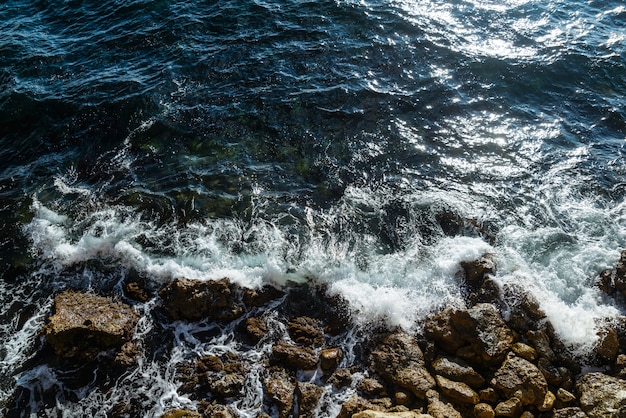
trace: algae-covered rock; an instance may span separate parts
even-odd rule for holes
[[[54,301],[54,314],[49,317],[44,329],[46,339],[57,355],[68,358],[75,357],[91,360],[99,353],[111,349],[119,349],[131,340],[138,319],[138,315],[131,306],[111,299],[86,292],[68,291],[57,296]]]

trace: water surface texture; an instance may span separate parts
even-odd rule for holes
[[[620,308],[593,285],[600,270],[613,266],[626,242],[626,10],[622,0],[536,0],[356,1],[237,0],[184,2],[165,0],[34,1],[11,0],[0,6],[0,406],[19,386],[33,391],[25,410],[45,416],[101,416],[120,399],[139,398],[148,417],[191,402],[177,393],[171,366],[191,352],[206,352],[209,346],[180,337],[184,343],[157,359],[146,359],[108,391],[63,388],[53,366],[29,367],[54,295],[68,287],[115,293],[122,279],[132,274],[162,285],[177,277],[216,279],[226,277],[246,287],[312,282],[326,286],[328,294],[343,296],[353,313],[355,326],[376,321],[418,332],[424,316],[445,306],[464,303],[459,279],[460,263],[492,252],[498,264],[497,283],[517,283],[534,294],[563,340],[582,352],[595,343],[597,321],[620,313]],[[232,406],[243,416],[257,416],[258,384],[251,381],[247,400]],[[153,325],[147,319],[138,326],[139,337],[149,336]],[[56,401],[41,395],[58,386]],[[136,308],[150,313],[154,300]]]

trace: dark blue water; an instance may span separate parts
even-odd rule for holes
[[[39,330],[55,293],[70,286],[112,292],[129,271],[160,284],[179,276],[213,279],[225,276],[245,286],[282,285],[314,280],[347,299],[358,321],[380,320],[418,330],[420,317],[448,303],[463,303],[456,277],[461,262],[491,251],[500,265],[497,280],[518,282],[534,292],[563,339],[583,350],[595,341],[595,322],[620,311],[592,285],[597,272],[614,264],[626,240],[626,8],[622,1],[314,1],[17,1],[0,2],[0,316],[2,327],[0,406],[17,386],[29,387],[55,381],[53,369],[28,369]],[[91,394],[45,407],[77,415],[103,411],[133,386],[154,403],[144,405],[150,415],[182,401],[171,395],[172,377],[148,361],[110,395]],[[235,405],[243,416],[256,416],[252,403]],[[43,409],[45,402],[32,398],[31,410]]]

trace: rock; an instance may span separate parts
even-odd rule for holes
[[[136,301],[145,302],[149,300],[149,296],[146,290],[142,287],[140,283],[134,281],[126,284],[124,288],[128,297]]]
[[[568,391],[562,388],[559,388],[556,395],[559,401],[560,401],[565,404],[572,402],[576,399],[575,395]]]
[[[553,365],[551,362],[544,357],[541,357],[537,363],[539,369],[545,378],[548,383],[555,386],[559,386],[562,382],[564,377],[561,373],[561,370]]]
[[[387,380],[401,387],[408,389],[417,397],[423,399],[427,390],[432,389],[435,385],[435,381],[425,367],[423,354],[419,346],[413,337],[403,332],[398,332],[389,335],[385,338],[380,346],[372,354],[372,361],[374,370],[381,376]]]
[[[579,399],[581,408],[590,418],[611,417],[626,417],[626,381],[597,372],[584,374],[578,381],[576,387],[579,394]]]
[[[207,382],[208,387],[212,394],[219,398],[229,398],[241,394],[245,381],[245,376],[237,373],[231,373],[225,374],[221,373],[208,377]]]
[[[286,418],[292,415],[292,413],[294,402],[294,395],[295,387],[291,380],[284,370],[279,370],[272,373],[266,381],[266,391],[268,398],[272,400],[278,408],[279,418]]]
[[[553,412],[552,418],[588,418],[588,415],[583,412],[579,407],[570,407],[566,408],[556,409]]]
[[[502,361],[505,355],[514,339],[512,332],[506,324],[494,306],[490,304],[480,303],[469,309],[455,311],[451,313],[451,320],[454,327],[464,340],[470,344],[474,352],[476,352],[487,365],[494,365]]]
[[[472,368],[460,359],[444,357],[439,357],[432,362],[432,367],[436,373],[447,378],[455,381],[464,383],[475,388],[479,388],[485,384],[485,379]]]
[[[381,407],[380,407],[357,395],[353,394],[347,401],[343,403],[340,411],[336,418],[351,418],[358,413],[364,411],[368,410],[373,411],[381,411]]]
[[[505,401],[498,403],[494,411],[496,417],[515,418],[519,418],[523,410],[522,401],[515,397],[514,397]]]
[[[395,392],[394,397],[396,405],[399,405],[408,406],[412,404],[414,399],[413,395],[410,392],[402,390],[399,390]]]
[[[256,344],[266,335],[267,331],[267,327],[264,321],[260,318],[250,317],[245,320],[244,327],[246,333],[252,342]]]
[[[495,412],[491,406],[492,405],[490,405],[486,403],[479,403],[477,404],[476,404],[473,411],[474,413],[474,417],[477,418],[494,418],[495,416]]]
[[[546,394],[546,395],[542,404],[536,408],[543,413],[552,409],[556,400],[556,396],[550,391],[549,390]]]
[[[120,302],[116,302],[109,298],[99,296],[86,292],[67,291],[55,297],[53,306],[54,314],[48,318],[44,331],[46,339],[58,356],[69,358],[77,357],[90,362],[101,352],[111,349],[119,349],[131,340],[138,317],[137,313],[130,306]],[[121,366],[128,359],[121,359]],[[130,355],[131,346],[126,346]]]
[[[357,382],[356,389],[369,396],[376,396],[382,394],[385,390],[384,386],[379,380],[372,378],[364,378]]]
[[[492,254],[487,254],[476,260],[467,262],[461,262],[460,264],[464,271],[465,280],[468,286],[472,290],[476,290],[481,287],[482,283],[487,277],[487,276],[495,274],[496,269],[496,265]]]
[[[426,396],[428,403],[427,412],[434,418],[463,418],[461,413],[455,409],[453,405],[448,402],[444,400],[440,399],[439,395],[436,391],[431,389],[427,391]]]
[[[616,264],[615,269],[614,282],[615,288],[623,294],[625,294],[626,290],[626,250],[621,250],[620,258]]]
[[[598,355],[605,360],[611,362],[615,360],[617,356],[619,349],[619,344],[618,337],[616,332],[611,326],[606,326],[598,332],[599,339],[596,345],[595,349]]]
[[[271,301],[279,298],[285,295],[283,292],[270,285],[267,285],[260,289],[252,289],[248,288],[244,289],[243,294],[243,300],[246,305],[252,307],[261,307],[265,305]]]
[[[202,410],[202,414],[204,417],[219,418],[236,418],[238,417],[234,411],[230,408],[224,405],[218,404],[210,404],[205,406]]]
[[[619,354],[616,359],[615,362],[614,367],[615,375],[623,379],[626,379],[626,355],[624,354]]]
[[[208,372],[206,371],[219,372],[224,370],[224,364],[222,360],[218,356],[212,355],[208,355],[200,358],[198,361],[196,366],[199,372]]]
[[[466,344],[460,333],[456,329],[452,323],[451,316],[455,309],[453,308],[447,308],[442,311],[434,315],[430,315],[425,319],[424,330],[426,337],[434,341],[442,348],[450,353],[454,353],[460,348]]]
[[[166,313],[169,317],[175,320],[180,319],[194,321],[204,319],[227,321],[234,320],[243,314],[243,308],[238,303],[235,297],[236,291],[236,286],[230,283],[226,278],[214,281],[202,281],[183,278],[177,278],[160,290],[159,295]]]
[[[298,410],[297,416],[300,418],[314,418],[318,416],[316,408],[323,393],[323,388],[312,383],[302,382],[297,382],[296,391]]]
[[[343,358],[343,351],[339,348],[325,348],[320,351],[320,366],[322,370],[326,373],[330,373],[334,371],[338,367],[340,363]]]
[[[120,349],[120,350],[114,359],[114,365],[125,368],[136,365],[139,357],[139,350],[136,344],[130,341],[124,343]]]
[[[520,418],[535,418],[534,414],[529,411],[524,411],[520,416]]]
[[[314,350],[310,347],[298,346],[289,344],[283,341],[278,341],[272,348],[272,354],[275,360],[280,364],[293,369],[306,370],[313,370],[317,368],[318,359]]]
[[[515,342],[511,347],[512,351],[517,355],[531,362],[535,361],[537,357],[537,353],[534,348],[526,344],[519,342]]]
[[[352,414],[352,418],[432,418],[432,416],[424,414],[419,413],[415,411],[393,412],[387,412],[368,410],[366,410],[353,415]]]
[[[333,385],[337,389],[345,387],[350,386],[352,382],[352,373],[347,369],[338,369],[330,376],[327,382]]]
[[[324,336],[318,320],[304,316],[292,319],[287,325],[287,329],[294,342],[305,345],[321,346],[324,342]]]
[[[541,372],[535,365],[520,357],[513,357],[506,360],[500,368],[496,372],[490,384],[508,398],[518,396],[524,406],[529,405],[542,406],[548,389],[546,380]]]
[[[479,396],[481,401],[486,402],[493,404],[497,402],[498,400],[498,395],[494,388],[489,387],[484,389],[479,392]]]
[[[163,414],[162,413],[161,418],[201,418],[201,414],[195,411],[190,410],[186,409],[170,409]]]
[[[467,385],[461,382],[456,382],[439,375],[435,376],[436,382],[442,393],[452,401],[462,404],[477,404],[479,401],[479,395]]]
[[[544,331],[538,330],[529,330],[526,335],[529,340],[537,352],[539,357],[543,357],[552,362],[556,361],[556,356],[554,352],[550,346],[550,340],[548,335]]]
[[[601,272],[598,278],[596,283],[599,288],[608,295],[613,295],[615,291],[615,287],[613,281],[613,276],[612,278],[613,273],[611,269],[606,269]]]

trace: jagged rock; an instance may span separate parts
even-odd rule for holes
[[[222,360],[218,356],[212,355],[208,355],[201,357],[198,361],[196,366],[199,371],[202,372],[210,371],[217,372],[224,370],[224,364]]]
[[[229,398],[240,394],[243,388],[245,381],[245,376],[237,373],[232,373],[224,374],[220,373],[207,377],[207,384],[210,391],[216,396],[220,398]]]
[[[436,391],[431,389],[426,392],[426,397],[428,404],[427,410],[429,415],[430,415],[434,418],[463,418],[461,413],[457,410],[456,410],[452,404],[441,399],[439,395]]]
[[[613,271],[609,269],[605,269],[600,273],[596,283],[599,288],[605,293],[609,295],[613,295],[615,291],[613,280]]]
[[[309,317],[303,316],[292,319],[287,325],[287,329],[293,341],[298,344],[318,346],[323,345],[324,341],[323,331],[319,324],[319,321]]]
[[[425,367],[423,354],[419,346],[413,337],[403,332],[399,332],[388,335],[382,343],[372,355],[373,368],[378,374],[387,380],[401,387],[408,389],[417,397],[423,399],[427,390],[432,389],[435,385],[435,381]]]
[[[256,344],[266,335],[267,331],[267,326],[262,318],[250,317],[246,319],[244,326],[246,333],[252,342]]]
[[[562,388],[559,388],[556,395],[559,401],[560,401],[565,404],[569,403],[575,400],[576,399],[575,395],[568,391]]]
[[[460,263],[464,271],[465,281],[470,289],[475,290],[480,287],[487,276],[495,274],[496,269],[496,265],[492,254],[487,254],[476,260]]]
[[[177,278],[160,290],[159,295],[166,313],[174,320],[180,319],[193,321],[204,319],[210,319],[222,321],[230,321],[237,318],[243,314],[243,307],[239,305],[235,297],[237,288],[225,278],[213,281],[204,281],[181,278]]]
[[[255,307],[260,307],[265,305],[271,301],[279,298],[285,295],[284,293],[278,289],[269,285],[267,285],[260,289],[252,289],[248,288],[244,289],[243,294],[243,299],[244,303],[248,306]]]
[[[234,411],[230,408],[224,405],[218,404],[208,404],[202,409],[202,413],[204,417],[218,418],[236,418],[238,417]]]
[[[489,387],[484,389],[479,392],[479,396],[481,401],[493,404],[497,402],[498,400],[498,393],[493,388]]]
[[[562,372],[568,373],[567,369],[562,370],[553,365],[551,362],[544,357],[541,357],[537,363],[538,368],[544,376],[546,380],[550,385],[559,386],[563,381],[566,376]]]
[[[201,418],[201,414],[195,411],[190,410],[186,409],[170,409],[163,414],[162,413],[161,418]]]
[[[579,396],[580,405],[582,409],[590,418],[611,417],[626,417],[626,381],[597,372],[584,374],[578,381],[576,386]]]
[[[366,410],[353,415],[352,414],[352,418],[432,418],[432,416],[414,411],[392,412],[387,412],[368,410]]]
[[[443,394],[453,401],[463,404],[477,404],[479,401],[479,395],[467,385],[461,382],[456,382],[439,375],[435,377],[438,386]]]
[[[356,414],[363,411],[367,410],[376,411],[381,411],[382,408],[359,396],[354,393],[347,401],[343,403],[340,411],[336,418],[352,418]]]
[[[485,384],[485,379],[470,366],[461,360],[460,359],[444,357],[439,357],[434,361],[432,363],[432,367],[436,373],[454,381],[461,382],[475,388],[479,388]]]
[[[548,411],[552,409],[556,400],[556,396],[550,391],[549,390],[546,394],[546,395],[542,404],[542,405],[538,406],[537,409],[542,412]]]
[[[399,390],[395,392],[394,397],[396,405],[408,406],[412,404],[414,399],[414,396],[408,391],[403,390]]]
[[[298,410],[297,416],[300,418],[313,418],[317,417],[316,408],[323,393],[323,388],[312,383],[302,382],[297,382],[296,391]]]
[[[522,414],[523,408],[522,401],[516,397],[513,397],[497,404],[494,410],[496,417],[513,418],[518,418]]]
[[[338,369],[329,377],[327,382],[332,385],[336,388],[341,388],[346,387],[351,385],[352,381],[352,374],[349,369]]]
[[[136,364],[138,360],[139,354],[139,350],[136,344],[129,341],[124,343],[117,354],[114,359],[114,364],[124,368],[132,366]]]
[[[322,370],[326,373],[330,373],[334,371],[339,365],[343,357],[343,351],[339,348],[325,348],[320,351],[320,366]]]
[[[454,327],[463,339],[470,344],[473,349],[487,365],[494,365],[501,362],[514,339],[512,332],[506,324],[494,306],[490,304],[480,303],[469,309],[465,310],[459,310],[451,312],[451,320]]]
[[[119,349],[131,340],[138,317],[137,313],[130,306],[120,302],[116,302],[109,298],[99,296],[85,292],[67,291],[55,297],[53,306],[54,314],[48,318],[44,331],[46,339],[58,356],[69,358],[76,357],[89,361],[94,359],[100,352],[112,349]],[[124,361],[119,364],[123,365]]]
[[[535,361],[537,357],[537,353],[534,348],[526,344],[519,342],[515,342],[511,347],[512,351],[517,355],[531,362]]]
[[[616,264],[615,268],[614,283],[616,289],[620,292],[626,296],[626,250],[621,250],[620,258]]]
[[[384,392],[385,389],[382,383],[376,379],[372,378],[363,378],[357,383],[356,388],[360,391],[367,395],[371,396],[375,396],[379,395]]]
[[[524,411],[520,416],[520,418],[535,418],[535,416],[532,412],[528,411]]]
[[[293,369],[306,370],[313,370],[317,368],[318,358],[314,350],[310,347],[300,346],[289,344],[283,341],[278,341],[272,348],[272,354],[275,360],[280,364]]]
[[[295,386],[287,374],[284,370],[279,370],[272,373],[266,381],[266,392],[268,397],[274,402],[278,409],[279,413],[279,418],[286,418],[291,416],[294,403],[294,396]]]
[[[519,357],[513,357],[506,360],[500,368],[495,374],[490,384],[502,393],[505,397],[509,398],[515,396],[519,397],[523,405],[529,405],[542,406],[548,389],[546,380],[538,368],[533,364]]]
[[[611,326],[606,326],[598,332],[599,339],[597,343],[595,348],[598,355],[602,358],[607,361],[613,361],[616,359],[619,349],[619,344],[618,337],[616,332]]]
[[[149,296],[146,290],[142,287],[140,283],[134,281],[126,284],[124,288],[128,297],[136,301],[145,302],[149,300]]]
[[[619,377],[623,379],[626,379],[626,355],[624,354],[619,354],[616,359],[615,361],[614,368],[615,376]]]
[[[424,332],[426,337],[434,341],[442,348],[450,353],[454,353],[460,348],[466,344],[460,333],[456,329],[452,323],[451,317],[455,309],[453,308],[447,308],[440,312],[427,317],[424,324]]]
[[[491,405],[490,405],[486,403],[480,403],[476,404],[473,411],[474,413],[474,417],[477,418],[494,418],[495,416],[495,412]]]
[[[552,418],[588,418],[588,415],[583,412],[579,407],[566,407],[568,408],[555,409],[553,412]]]
[[[550,339],[548,335],[543,331],[539,330],[529,330],[526,335],[529,340],[537,352],[539,357],[543,357],[553,363],[556,359],[556,355],[553,350],[550,346]]]

